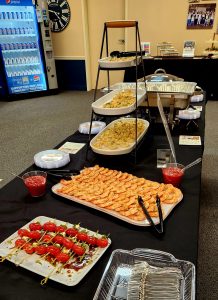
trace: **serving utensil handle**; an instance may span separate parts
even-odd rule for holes
[[[105,26],[108,28],[119,28],[132,27],[136,27],[136,26],[138,22],[133,20],[118,20],[116,21],[111,21],[105,22]]]
[[[158,234],[163,234],[164,230],[163,225],[163,216],[161,207],[160,203],[160,199],[158,195],[156,197],[156,202],[158,210],[160,225],[160,230],[157,225],[155,225],[151,217],[144,204],[144,202],[141,196],[138,196],[138,202],[142,209],[146,217],[150,224],[155,230]]]

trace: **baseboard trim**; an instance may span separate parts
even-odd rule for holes
[[[85,60],[85,57],[83,56],[54,56],[54,59],[57,60]]]

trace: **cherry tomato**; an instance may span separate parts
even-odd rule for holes
[[[61,226],[56,226],[56,232],[62,233],[66,231],[67,227],[63,225],[59,225]]]
[[[105,238],[99,238],[98,240],[97,238],[96,244],[98,247],[103,248],[107,247],[108,245],[108,240]]]
[[[46,231],[55,232],[56,230],[56,225],[52,222],[46,222],[45,224],[44,222],[43,229]]]
[[[77,238],[81,241],[85,241],[86,242],[87,241],[87,237],[88,237],[86,233],[82,232],[80,232],[77,234]]]
[[[47,234],[42,237],[42,241],[46,243],[50,243],[53,239],[53,237],[48,234]]]
[[[53,256],[55,257],[60,253],[60,249],[56,246],[51,245],[47,247],[47,252]]]
[[[17,239],[15,242],[15,246],[19,248],[23,248],[21,247],[27,242],[25,240],[21,239]]]
[[[47,247],[43,245],[38,245],[40,246],[36,246],[35,249],[36,254],[41,255],[43,255],[47,253]]]
[[[23,250],[28,254],[33,254],[35,250],[31,243],[27,243],[23,246]]]
[[[74,249],[73,248],[75,244],[70,240],[66,238],[64,238],[63,240],[63,244],[66,248],[70,249]]]
[[[59,235],[58,235],[54,237],[52,241],[55,243],[62,245],[63,243],[64,237],[63,237]]]
[[[28,235],[29,237],[30,238],[35,240],[39,240],[41,237],[41,233],[37,231],[30,231]]]
[[[81,246],[75,244],[72,250],[79,256],[81,256],[85,253],[85,249]]]
[[[66,230],[66,234],[73,237],[74,235],[75,237],[78,233],[78,229],[77,231],[75,228],[69,228]]]
[[[70,258],[70,256],[68,254],[64,253],[60,252],[62,253],[59,253],[56,257],[57,261],[61,262],[62,263],[66,263]]]
[[[29,226],[30,230],[32,231],[41,230],[42,228],[41,224],[38,222],[34,223],[31,223]]]
[[[97,239],[93,236],[87,236],[86,242],[91,245],[95,246],[96,245]]]
[[[18,235],[21,237],[25,236],[29,236],[29,231],[26,229],[19,229],[18,231]]]

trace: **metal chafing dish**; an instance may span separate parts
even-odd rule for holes
[[[145,78],[146,80],[146,82],[161,82],[178,81],[184,81],[184,79],[183,79],[171,74],[167,74],[165,70],[163,69],[157,69],[154,73],[154,74],[147,75]],[[144,78],[142,78],[138,81],[144,81]]]
[[[185,82],[184,79],[178,77],[174,75],[169,74],[168,75],[164,69],[157,69],[154,74],[149,75],[145,77],[148,103],[150,108],[153,109],[157,108],[157,93],[159,93],[163,107],[165,108],[168,114],[168,123],[173,124],[176,113],[178,109],[184,109],[188,107],[190,102],[190,96],[194,95],[195,88],[197,84],[194,82]],[[144,82],[144,78],[140,78],[138,82]]]

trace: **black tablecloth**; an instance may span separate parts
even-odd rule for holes
[[[2,188],[0,195],[0,242],[37,216],[46,216],[73,223],[81,223],[82,226],[94,231],[99,230],[100,233],[109,233],[112,240],[111,246],[99,261],[78,285],[74,287],[68,287],[49,280],[46,287],[39,286],[42,277],[6,261],[0,265],[0,299],[38,299],[92,299],[109,258],[112,251],[118,249],[150,248],[165,251],[173,254],[176,258],[191,261],[196,265],[197,256],[199,210],[199,201],[201,181],[201,163],[187,171],[181,187],[184,196],[182,200],[164,222],[165,234],[161,237],[157,237],[151,228],[139,227],[132,225],[108,215],[62,198],[53,194],[50,189],[54,183],[49,179],[46,195],[39,199],[35,199],[30,197],[20,179],[16,178]],[[80,169],[85,165],[92,165],[97,163],[102,166],[119,169],[151,180],[162,181],[161,170],[156,168],[156,149],[161,148],[165,149],[169,147],[165,136],[154,134],[150,131],[140,148],[137,157],[138,163],[134,166],[134,158],[129,155],[117,158],[103,157],[89,154],[89,162],[85,161],[85,147],[77,155],[71,155],[71,162],[69,167]],[[185,165],[201,156],[203,152],[203,146],[178,146],[178,136],[174,136],[175,145],[177,154],[177,160]],[[76,133],[63,141],[60,145],[67,141],[82,142],[87,140],[87,136]],[[200,121],[198,133],[204,137],[204,113]],[[32,165],[30,169],[36,168]]]

